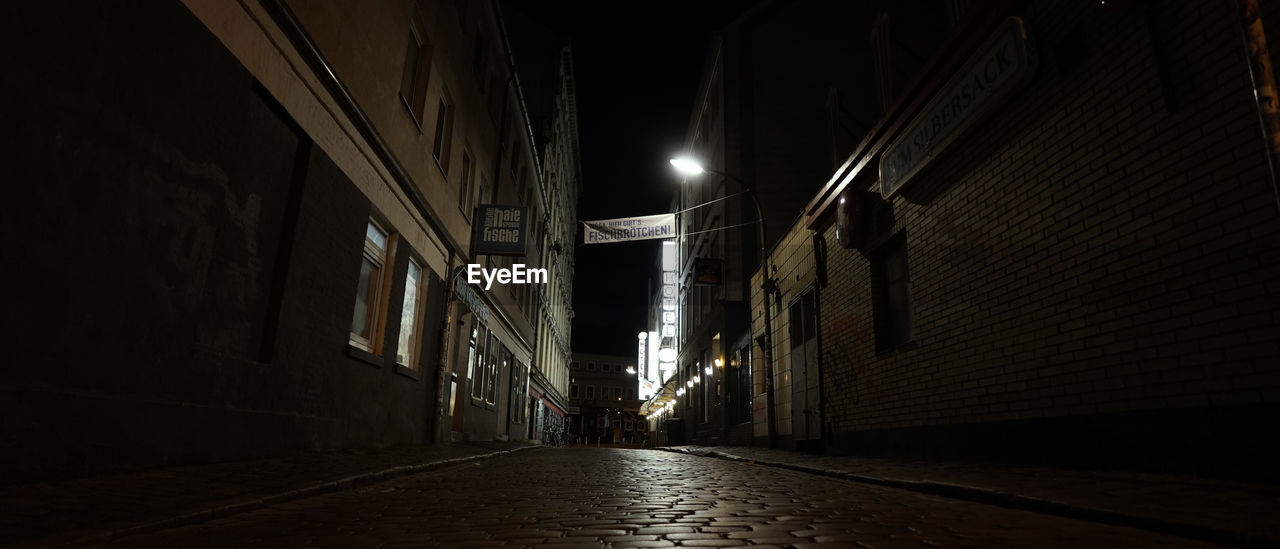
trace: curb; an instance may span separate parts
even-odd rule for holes
[[[786,463],[755,460],[713,450],[687,450],[669,447],[656,447],[655,449],[676,453],[741,462],[751,462],[758,465],[896,488],[961,500],[987,504],[1013,509],[1102,523],[1114,526],[1138,528],[1158,533],[1236,547],[1255,548],[1280,548],[1280,541],[1257,535],[1219,529],[1207,526],[1177,522],[1106,509],[1082,506],[972,486],[925,480],[916,481],[823,469]]]
[[[127,527],[105,531],[99,531],[67,541],[44,545],[49,539],[29,541],[40,546],[63,547],[77,547],[94,544],[104,544],[126,537],[194,524],[247,512],[282,503],[355,488],[407,475],[441,469],[530,449],[547,447],[538,444],[507,450],[502,450],[476,455],[408,465],[400,465],[384,469],[313,484],[300,488],[253,498],[200,510],[188,512]]]

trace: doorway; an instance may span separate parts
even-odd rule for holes
[[[822,436],[821,402],[818,331],[818,316],[816,306],[816,291],[811,287],[791,304],[789,314],[791,385],[791,404],[793,435],[798,447],[805,442],[820,441]]]

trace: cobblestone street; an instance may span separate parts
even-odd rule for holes
[[[299,500],[201,524],[120,539],[114,547],[497,547],[566,544],[587,547],[752,546],[804,547],[818,542],[851,547],[1189,547],[1205,544],[1143,531],[1002,508],[743,463],[649,450],[580,448],[521,452],[452,468],[412,475],[353,490]]]

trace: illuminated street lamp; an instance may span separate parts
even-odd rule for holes
[[[771,323],[769,301],[769,294],[777,288],[776,283],[770,276],[766,257],[764,219],[761,206],[753,188],[748,186],[740,179],[727,173],[705,168],[700,162],[690,157],[679,157],[668,160],[679,173],[689,176],[696,176],[708,173],[737,182],[742,190],[750,199],[755,209],[760,263],[762,275],[762,290],[764,294],[764,333],[759,340],[764,356],[766,401],[767,399],[767,427],[771,447],[775,447],[777,443],[776,425],[773,418],[775,405],[775,394],[772,377],[773,372],[771,342]]]

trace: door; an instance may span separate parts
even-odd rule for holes
[[[459,352],[454,355],[457,359],[454,371],[463,370],[466,376],[461,382],[452,384],[453,393],[450,397],[451,408],[452,430],[461,433],[464,429],[464,417],[466,404],[469,400],[469,385],[475,378],[478,342],[481,341],[480,334],[483,328],[479,321],[469,311],[462,315],[460,324],[469,327],[468,331],[457,338]]]
[[[509,430],[508,407],[511,403],[510,397],[511,375],[514,370],[512,353],[503,345],[500,349],[495,392],[497,424],[497,435],[500,441],[508,436]]]
[[[818,330],[815,292],[811,288],[791,304],[789,318],[791,385],[791,403],[793,435],[796,442],[821,440],[820,371],[818,361]]]

